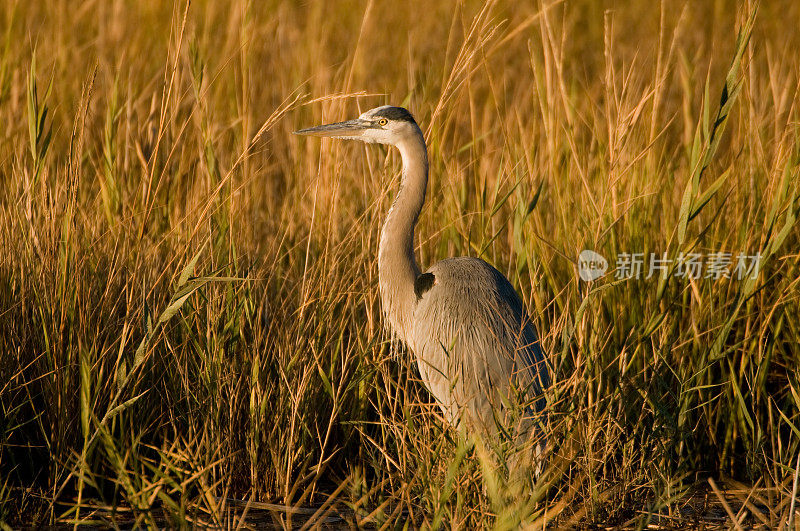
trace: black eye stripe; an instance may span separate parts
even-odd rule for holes
[[[373,117],[378,118],[383,118],[394,121],[400,122],[404,121],[409,122],[414,122],[412,115],[405,109],[401,107],[394,107],[389,106],[378,108],[373,110]]]

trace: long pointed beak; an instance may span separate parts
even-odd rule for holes
[[[321,137],[356,138],[362,135],[364,131],[373,128],[372,122],[361,119],[355,119],[346,121],[313,127],[294,131],[293,134]]]

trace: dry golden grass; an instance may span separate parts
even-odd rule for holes
[[[332,2],[89,2],[4,2],[0,8],[0,244],[0,525],[80,523],[234,527],[269,521],[280,526],[471,527],[570,526],[798,525],[797,489],[800,443],[799,165],[800,5],[787,2],[751,2],[464,2],[432,1],[406,8],[384,0]],[[378,231],[397,184],[399,157],[384,148],[292,137],[294,129],[347,117],[385,102],[409,107],[427,134],[431,166],[428,200],[417,230],[421,265],[454,255],[481,256],[505,273],[525,299],[554,367],[555,384],[548,394],[553,446],[547,475],[532,492],[505,485],[476,448],[445,428],[405,349],[390,347],[380,319],[375,260]],[[756,280],[667,278],[579,281],[575,260],[582,249],[594,249],[612,261],[620,253],[761,253],[761,270]]]

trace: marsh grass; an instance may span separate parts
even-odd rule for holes
[[[328,3],[170,2],[5,3],[0,10],[4,39],[0,55],[0,353],[0,521],[4,527],[21,524],[96,524],[242,527],[257,520],[283,526],[474,527],[646,525],[796,526],[800,431],[800,304],[798,300],[798,61],[797,6],[792,2],[755,5],[730,2],[615,5],[580,1],[530,4],[428,1],[423,12],[380,1]],[[552,366],[548,470],[534,487],[505,483],[487,449],[447,429],[405,350],[391,345],[380,318],[375,261],[378,231],[397,184],[399,158],[382,147],[300,139],[291,130],[344,117],[385,102],[409,106],[426,132],[431,163],[428,201],[417,230],[422,265],[460,253],[484,258],[509,276],[533,316]],[[761,254],[760,271],[753,279],[686,278],[674,264],[682,254],[719,252]],[[657,253],[674,261],[662,276],[617,280],[614,258],[623,253]],[[576,259],[582,249],[593,249],[611,260],[612,271],[590,284],[578,280]]]

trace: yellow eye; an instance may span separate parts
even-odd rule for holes
[[[378,123],[380,124],[378,125],[384,126],[388,124],[388,120],[385,118],[381,118]]]

